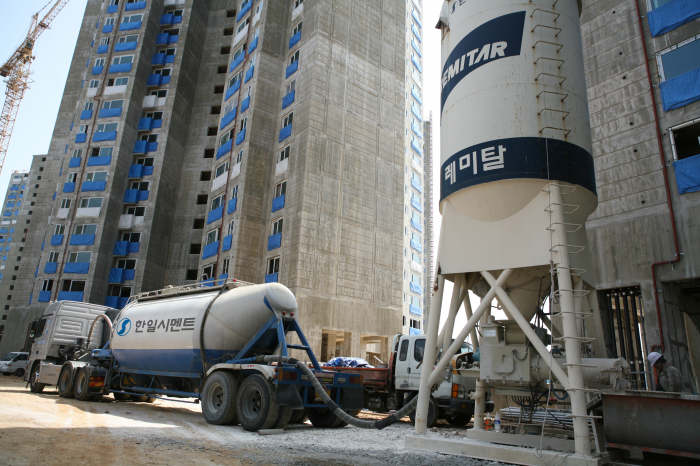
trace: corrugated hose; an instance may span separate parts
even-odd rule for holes
[[[362,420],[349,415],[338,406],[328,395],[309,367],[303,362],[291,357],[267,355],[269,356],[258,356],[256,362],[260,364],[268,364],[274,362],[286,364],[295,365],[302,373],[308,377],[316,392],[327,407],[334,414],[343,421],[356,427],[368,429],[383,429],[397,422],[415,409],[418,401],[418,396],[416,396],[400,409],[384,419],[374,421],[366,420]]]

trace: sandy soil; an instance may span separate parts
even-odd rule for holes
[[[307,424],[288,427],[284,434],[265,436],[247,432],[239,426],[215,426],[205,423],[198,405],[161,400],[152,404],[114,401],[110,396],[96,402],[85,402],[61,398],[53,388],[48,386],[43,394],[32,394],[21,380],[15,377],[0,377],[0,465],[47,465],[67,466],[207,464],[214,465],[388,465],[422,465],[439,466],[496,464],[464,458],[405,450],[403,436],[412,432],[412,425],[404,422],[379,431],[350,427],[328,430],[314,428]],[[429,435],[444,436],[464,435],[464,431],[444,424]]]

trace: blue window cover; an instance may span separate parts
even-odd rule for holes
[[[217,254],[219,246],[219,242],[218,240],[208,245],[204,246],[202,258],[203,260],[213,256]]]
[[[227,214],[231,214],[235,212],[237,207],[237,198],[235,198],[228,201]]]
[[[227,89],[225,96],[225,101],[228,101],[234,93],[238,91],[240,88],[241,83],[239,79],[233,86],[232,86]]]
[[[292,124],[289,124],[281,129],[279,133],[279,142],[281,142],[288,138],[291,134],[292,130]]]
[[[115,244],[114,250],[113,251],[113,255],[118,256],[124,256],[128,255],[128,248],[129,242],[127,241],[117,241]]]
[[[72,263],[66,263],[64,269],[64,273],[69,274],[87,274],[89,271],[89,263],[84,263],[74,262]]]
[[[422,40],[420,36],[420,32],[416,29],[415,25],[411,24],[411,29],[414,35],[418,40],[421,44],[422,42]]]
[[[64,237],[64,235],[52,235],[50,244],[53,246],[57,246],[62,245]]]
[[[136,50],[137,46],[137,42],[135,41],[131,41],[133,42],[128,42],[115,44],[114,48],[114,52],[120,52],[125,51]]]
[[[683,194],[693,192],[700,191],[700,155],[696,155],[691,157],[690,157],[673,162],[673,163],[679,194]]]
[[[242,64],[245,58],[245,52],[243,52],[236,58],[232,61],[229,68],[229,72],[233,72],[236,68]]]
[[[82,302],[84,298],[84,292],[76,292],[60,291],[58,294],[57,301],[65,301],[63,300]]]
[[[107,166],[111,165],[112,156],[98,156],[96,157],[88,157],[87,162],[87,166]]]
[[[106,181],[85,181],[82,185],[82,189],[80,189],[84,192],[99,191],[105,191],[106,187]]]
[[[416,52],[418,55],[418,56],[422,58],[422,54],[418,45],[414,40],[415,39],[411,39],[411,43],[412,47]]]
[[[412,121],[411,124],[411,128],[414,133],[422,139],[423,137],[423,135],[421,131],[419,126]]]
[[[143,2],[130,3],[126,4],[125,7],[125,11],[132,11],[146,8],[146,1],[141,1]]]
[[[281,233],[277,233],[277,234],[269,236],[268,239],[268,248],[267,246],[268,251],[269,251],[280,248],[281,246],[281,239],[282,235]]]
[[[411,110],[414,116],[421,122],[423,121],[422,116],[420,110],[420,108],[412,103],[411,108]]]
[[[17,195],[15,194],[10,194],[8,197],[8,199],[16,199],[17,197]]]
[[[79,157],[74,157],[76,158],[71,158],[69,161],[69,168],[75,168],[80,167],[81,163],[81,158]]]
[[[232,243],[232,235],[228,235],[223,238],[222,249],[222,251],[227,251],[231,249]]]
[[[154,167],[152,166],[144,166],[144,167],[142,171],[142,177],[153,175]]]
[[[155,128],[158,128],[162,126],[162,120],[154,120],[150,118],[142,118],[139,120],[138,129],[140,131],[149,131]]]
[[[165,58],[164,63],[166,64],[170,64],[174,63],[175,57],[175,55],[166,55]]]
[[[129,170],[128,177],[131,178],[142,178],[143,176],[143,170],[144,166],[139,164],[135,164],[137,165],[131,165]]]
[[[249,108],[250,100],[250,96],[247,97],[241,101],[241,114]]]
[[[179,35],[171,35],[168,40],[168,44],[172,44],[177,43],[179,39]]]
[[[236,137],[236,146],[237,146],[243,143],[245,139],[246,132],[246,128],[245,128],[239,132]]]
[[[411,145],[412,149],[418,153],[421,157],[423,156],[423,152],[419,145],[415,141],[411,141]]]
[[[301,35],[301,31],[298,31],[297,33],[292,36],[289,40],[289,49],[290,49],[300,41]]]
[[[233,145],[233,141],[234,140],[231,139],[217,149],[216,159],[218,159],[226,154],[231,151]]]
[[[159,74],[153,74],[148,77],[147,84],[147,86],[160,86],[161,82],[161,75]]]
[[[183,17],[181,16],[174,16],[173,20],[173,24],[177,24],[182,23]]]
[[[64,182],[63,192],[66,193],[71,193],[75,191],[75,187],[76,183],[74,182],[66,182],[65,184]]]
[[[409,335],[421,335],[421,331],[418,329],[412,328],[414,327],[409,327]]]
[[[94,245],[95,237],[97,235],[81,235],[73,234],[70,239],[70,245]]]
[[[110,271],[109,277],[108,279],[108,283],[113,284],[120,284],[124,283],[124,273],[125,269],[117,268],[112,268]]]
[[[93,142],[112,141],[116,140],[117,132],[115,131],[110,131],[108,132],[99,132],[94,134],[93,138]]]
[[[5,241],[5,239],[0,239],[0,243],[4,243]]]
[[[92,69],[91,74],[94,75],[100,75],[103,71],[104,66],[94,66]]]
[[[265,283],[273,283],[278,282],[278,273],[273,273],[275,274],[270,274],[265,276]]]
[[[664,34],[700,17],[700,3],[696,0],[673,0],[649,12],[647,16],[652,37],[655,37]]]
[[[248,49],[248,54],[252,53],[257,47],[258,43],[258,37],[255,37],[251,42],[251,43]]]
[[[127,189],[125,192],[123,202],[126,203],[135,203],[137,202],[138,190],[136,189]]]
[[[232,110],[223,117],[220,124],[220,129],[223,129],[234,121],[237,113],[237,109],[235,108]]]
[[[286,67],[286,78],[288,78],[295,73],[298,69],[299,62],[298,60]]]
[[[133,153],[138,154],[145,154],[147,151],[147,144],[148,142],[144,140],[140,140],[135,142]]]
[[[157,151],[158,145],[158,143],[156,142],[148,142],[147,145],[146,149],[146,153],[153,152]]]
[[[420,182],[414,179],[411,179],[411,184],[418,192],[422,194],[423,192],[423,188],[420,183]]]
[[[161,16],[160,25],[172,25],[173,23],[173,14],[164,14]]]
[[[208,225],[222,218],[224,206],[223,205],[213,210],[212,210],[208,213],[207,220],[207,225]]]
[[[423,230],[422,225],[418,222],[411,218],[410,223],[412,227],[420,232],[424,231]]]
[[[420,307],[414,305],[410,305],[409,308],[409,312],[412,314],[420,316],[422,315],[422,311]]]
[[[242,5],[241,4],[241,9],[238,14],[237,17],[237,22],[240,21],[247,12],[250,11],[252,4],[252,0],[250,0]]]
[[[106,44],[98,46],[97,53],[98,54],[103,54],[108,52],[108,47],[110,47]]]
[[[414,283],[410,282],[409,285],[409,287],[411,291],[422,295],[422,287]]]
[[[422,25],[415,10],[412,10],[412,16],[418,26],[422,29]]]
[[[127,251],[129,254],[134,253],[138,253],[140,250],[140,243],[136,242],[129,242],[128,245]]]
[[[75,143],[85,143],[87,139],[87,134],[85,133],[78,133],[80,134],[76,134],[75,141]]]
[[[42,241],[41,251],[43,251],[45,246],[45,241],[46,240]]]
[[[58,264],[55,262],[49,262],[45,264],[45,266],[44,273],[48,274],[52,274],[56,273]]]
[[[224,280],[228,278],[228,273],[224,274],[222,274],[219,276],[219,280]]]
[[[49,302],[51,297],[51,291],[40,291],[39,294],[38,302]]]
[[[417,200],[413,199],[411,199],[411,205],[421,213],[423,213],[423,208]]]
[[[109,33],[113,31],[113,26],[115,25],[109,24],[111,25],[107,25],[103,26],[102,32],[105,33]]]
[[[121,31],[133,30],[140,29],[143,22],[139,21],[137,22],[121,23],[119,29]]]
[[[107,13],[114,13],[118,12],[118,5],[110,5],[109,7],[108,5]]]
[[[88,120],[92,118],[93,111],[91,110],[85,110],[81,112],[80,119],[83,120]]]
[[[136,200],[139,201],[143,201],[148,200],[150,191],[146,190],[138,190],[136,197]]]
[[[412,88],[411,93],[412,95],[418,103],[418,104],[422,105],[422,101],[418,93],[415,89]]]
[[[103,118],[120,117],[122,114],[122,108],[111,108],[107,109],[102,109],[99,111],[98,118]]]
[[[162,65],[164,64],[166,55],[163,53],[154,54],[151,65]]]
[[[411,59],[414,65],[421,74],[422,72],[422,67],[419,62],[417,58],[414,56],[412,56]]]
[[[170,36],[168,33],[159,33],[161,34],[157,34],[156,39],[155,41],[156,45],[160,45],[167,44]]]
[[[283,97],[282,106],[283,109],[287,108],[292,103],[295,101],[295,90],[293,90],[285,96]]]
[[[123,63],[125,64],[120,64],[110,65],[109,69],[109,73],[123,73],[130,72],[132,68],[132,63]]]
[[[285,196],[287,196],[283,194],[283,195],[277,197],[272,200],[272,207],[271,212],[275,212],[281,210],[285,205]]]
[[[700,100],[700,68],[699,68],[660,83],[659,86],[662,98],[664,111],[668,111],[682,107],[696,101]]]
[[[106,296],[104,305],[108,307],[110,307],[116,309],[118,305],[118,301],[119,297],[117,296]]]
[[[419,242],[416,241],[412,239],[410,242],[411,247],[415,250],[419,252],[421,252],[423,251],[422,247]]]
[[[251,66],[246,72],[244,78],[244,83],[248,83],[252,78],[254,74],[254,66]]]

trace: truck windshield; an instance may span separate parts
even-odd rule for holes
[[[4,356],[5,357],[0,358],[0,361],[10,361],[14,359],[17,355],[19,353],[10,353]]]
[[[399,360],[404,362],[407,358],[408,350],[408,345],[409,341],[408,340],[404,340],[401,344],[401,349],[399,355]]]
[[[415,361],[420,362],[423,360],[424,353],[426,341],[425,339],[418,339],[420,340],[416,340],[414,347],[414,357]]]
[[[37,337],[41,335],[44,329],[46,323],[46,319],[42,319],[37,326],[35,333],[35,337]]]

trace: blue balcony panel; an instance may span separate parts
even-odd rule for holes
[[[236,137],[236,146],[237,146],[243,143],[245,139],[246,132],[246,128],[245,128],[239,132]]]
[[[231,97],[236,92],[240,89],[241,84],[240,80],[239,80],[231,86],[227,90],[225,96],[225,101],[228,101]]]
[[[134,164],[136,165],[131,165],[129,170],[128,177],[129,178],[142,178],[143,176],[143,170],[144,166],[139,164]]]
[[[62,291],[58,293],[57,301],[71,301],[82,302],[84,298],[84,292],[74,292]]]
[[[81,190],[84,192],[98,192],[105,191],[106,187],[106,181],[84,181]]]
[[[58,263],[56,262],[48,262],[45,264],[44,273],[47,274],[53,274],[57,272],[57,267]]]
[[[131,41],[133,42],[128,42],[115,44],[114,48],[114,52],[119,52],[136,50],[137,46],[138,43],[135,41]]]
[[[249,107],[250,101],[250,96],[247,97],[241,101],[241,113],[245,112]]]
[[[258,37],[255,37],[251,42],[251,43],[248,49],[248,54],[252,53],[257,47],[258,43]]]
[[[700,155],[696,155],[673,162],[673,165],[679,194],[683,194],[700,191]]]
[[[122,114],[122,108],[110,108],[106,109],[102,109],[99,111],[98,118],[107,118],[120,117]]]
[[[422,294],[422,287],[414,283],[410,282],[409,285],[410,290],[415,293],[423,295]]]
[[[69,274],[87,274],[89,271],[89,263],[70,262],[65,264],[64,269],[64,273]]]
[[[237,207],[237,198],[235,198],[228,201],[227,212],[227,214],[231,214],[235,212]]]
[[[420,64],[419,60],[414,56],[412,56],[411,59],[414,65],[421,74],[422,74],[422,67]]]
[[[93,66],[91,74],[94,75],[98,75],[102,74],[104,66]]]
[[[411,43],[412,47],[416,52],[418,55],[418,56],[422,58],[422,54],[418,45],[413,38],[412,40],[411,38]]]
[[[163,53],[157,53],[159,54],[154,54],[151,64],[154,65],[163,65],[165,62],[166,55]]]
[[[698,68],[680,75],[660,83],[659,86],[661,93],[664,111],[666,112],[683,107],[700,99],[700,68]]]
[[[274,283],[278,282],[278,273],[273,273],[275,274],[269,274],[265,276],[265,283]]]
[[[53,246],[59,246],[63,244],[64,235],[60,234],[62,235],[52,235],[50,243]]]
[[[222,205],[217,208],[212,210],[208,213],[207,220],[207,225],[208,225],[222,218],[223,214],[224,206]]]
[[[115,131],[108,131],[106,132],[98,132],[94,134],[93,138],[93,142],[112,141],[116,140],[117,132]]]
[[[132,63],[123,63],[125,64],[120,64],[110,65],[109,69],[109,73],[127,73],[131,71],[132,69]]]
[[[165,58],[165,64],[170,64],[174,63],[175,57],[175,55],[166,55]]]
[[[248,2],[242,5],[241,4],[241,9],[238,14],[237,17],[237,22],[240,21],[247,12],[250,11],[253,2],[254,1],[250,0]]]
[[[418,125],[413,122],[411,122],[411,128],[414,133],[419,137],[422,139],[423,137],[423,135],[420,129],[419,125]]]
[[[128,255],[128,245],[131,244],[127,241],[117,241],[115,244],[114,250],[113,251],[113,255],[118,256],[124,256]]]
[[[412,239],[410,242],[411,247],[415,250],[422,253],[423,249],[419,242],[415,240]]]
[[[136,197],[137,201],[143,201],[148,200],[149,196],[149,190],[138,190],[137,195]]]
[[[97,156],[95,157],[88,157],[87,162],[87,166],[107,166],[111,165],[112,156]]]
[[[420,110],[420,108],[415,105],[412,104],[411,106],[411,110],[414,116],[421,122],[423,121],[422,116]]]
[[[85,110],[81,112],[80,119],[83,120],[90,120],[92,117],[93,111],[91,110]]]
[[[81,163],[81,157],[74,157],[69,160],[69,168],[75,168],[80,167]]]
[[[106,44],[98,46],[97,50],[97,54],[103,54],[107,53],[109,48],[108,44]]]
[[[110,271],[109,277],[108,279],[108,283],[113,284],[123,284],[125,279],[124,280],[124,275],[125,269],[119,268],[112,268]]]
[[[50,302],[50,300],[52,292],[50,291],[40,291],[39,294],[38,302]]]
[[[160,80],[160,84],[161,86],[164,85],[169,84],[171,79],[171,76],[162,76]]]
[[[170,36],[168,33],[159,33],[161,34],[157,34],[156,39],[155,41],[156,45],[164,45],[168,43],[168,40]]]
[[[173,20],[173,24],[178,24],[182,23],[183,19],[183,17],[181,16],[174,16]]]
[[[418,26],[422,29],[422,25],[415,10],[412,10],[412,16]]]
[[[92,234],[79,235],[75,234],[70,237],[70,245],[94,245],[96,235]]]
[[[147,145],[148,141],[144,140],[140,140],[135,142],[135,144],[133,152],[135,154],[146,154],[147,150]]]
[[[166,25],[172,25],[173,23],[173,17],[174,17],[172,13],[166,13],[161,16],[160,24],[161,26]]]
[[[409,312],[412,314],[420,316],[422,315],[422,311],[420,307],[414,305],[410,305],[409,308]]]
[[[423,151],[420,146],[419,144],[414,141],[411,141],[411,145],[412,149],[422,157],[423,155]]]
[[[421,213],[423,213],[423,208],[420,203],[420,202],[415,199],[411,199],[411,203],[412,207],[413,207]]]
[[[114,25],[112,24],[108,25],[103,26],[102,32],[105,33],[110,33],[113,31]]]
[[[143,21],[140,21],[136,22],[120,23],[119,30],[121,31],[136,30],[141,28],[142,22]]]
[[[285,196],[284,194],[282,195],[277,197],[272,200],[272,207],[271,212],[275,212],[281,210],[285,205]]]
[[[254,74],[254,66],[251,66],[246,72],[244,78],[244,83],[248,83],[252,78]]]
[[[140,243],[138,242],[129,242],[127,251],[129,254],[134,253],[138,253],[140,250]]]
[[[219,245],[219,241],[218,240],[208,245],[204,246],[203,250],[202,259],[203,260],[213,256],[217,254],[218,252]]]
[[[231,62],[229,69],[229,72],[233,72],[236,68],[242,64],[245,58],[245,52],[243,52]]]
[[[274,250],[280,248],[281,246],[281,239],[282,235],[281,233],[277,233],[277,234],[269,236],[268,239],[268,251]]]
[[[154,120],[153,119],[149,117],[150,118],[141,118],[139,121],[138,128],[137,126],[138,131],[150,131],[153,129],[152,125]]]
[[[423,231],[422,225],[418,222],[413,219],[411,219],[410,222],[411,226],[418,231],[421,232]]]
[[[177,43],[179,39],[179,35],[170,35],[169,39],[168,40],[168,44],[173,44]]]
[[[232,239],[233,235],[228,235],[223,238],[222,245],[222,251],[227,251],[231,249],[232,245]]]
[[[147,82],[147,86],[151,87],[155,87],[160,86],[161,82],[161,75],[159,74],[153,74],[148,77]]]
[[[411,327],[409,327],[409,335],[422,335],[421,330]]]
[[[157,151],[158,147],[158,142],[148,142],[147,145],[146,149],[146,153],[154,152]]]
[[[418,104],[422,105],[422,101],[417,91],[413,88],[411,90],[412,97],[413,96],[418,103]]]
[[[662,5],[662,6],[655,8],[647,14],[650,31],[653,37],[664,34],[700,17],[700,3],[696,0],[673,0]]]
[[[279,142],[281,142],[291,136],[292,130],[292,124],[289,124],[281,129],[279,132]]]
[[[132,204],[137,202],[138,193],[138,189],[127,189],[125,192],[123,202],[125,203]]]
[[[283,109],[287,108],[290,105],[295,101],[295,90],[293,90],[285,96],[283,97],[282,106]]]
[[[412,187],[422,194],[423,192],[423,188],[419,181],[415,179],[411,179],[411,183]]]
[[[147,8],[146,7],[147,2],[145,1],[141,1],[143,2],[127,3],[125,6],[125,11],[133,11],[143,9]]]
[[[65,184],[64,182],[63,191],[65,193],[71,193],[75,191],[75,187],[76,183],[74,182],[66,182]]]
[[[114,13],[118,12],[119,5],[109,5],[107,9],[107,13]]]
[[[288,78],[295,73],[298,69],[299,62],[298,60],[286,67],[286,78]]]
[[[103,304],[107,307],[110,307],[116,309],[117,309],[119,297],[117,296],[107,296],[105,299],[105,303]]]
[[[75,139],[75,143],[85,143],[87,139],[87,134],[85,133],[77,133]]]
[[[218,160],[218,159],[226,154],[231,151],[233,144],[233,139],[229,139],[228,141],[217,149],[216,159]]]
[[[301,31],[299,31],[293,35],[289,40],[289,49],[290,49],[300,41],[301,37]]]
[[[220,129],[222,130],[234,121],[236,117],[237,111],[235,107],[233,110],[232,110],[223,117],[220,124]]]
[[[420,43],[422,43],[422,39],[421,38],[420,33],[416,27],[412,24],[411,27],[412,32],[416,38]]]

